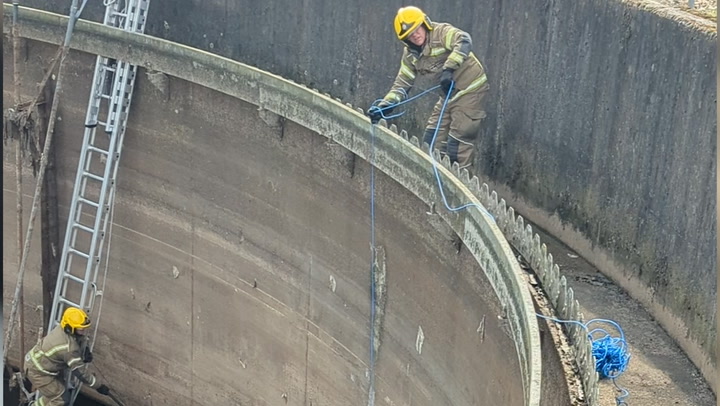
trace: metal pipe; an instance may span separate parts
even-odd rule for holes
[[[17,233],[18,271],[22,260],[23,226],[23,206],[22,201],[23,197],[22,188],[22,150],[21,148],[22,142],[21,138],[24,124],[18,130],[18,137],[16,140],[15,162],[16,170],[16,204],[17,226]],[[13,0],[12,26],[13,60],[13,76],[15,99],[15,107],[16,113],[19,113],[19,109],[21,102],[20,90],[21,84],[19,62],[20,57],[19,52],[19,31],[17,22],[19,2],[18,0]],[[19,321],[20,323],[20,359],[23,360],[25,353],[24,296],[24,292],[21,286],[19,299],[20,313]],[[27,108],[32,109],[33,105]]]

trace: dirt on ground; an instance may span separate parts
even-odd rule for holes
[[[643,307],[597,269],[566,246],[534,225],[533,230],[539,234],[541,240],[546,246],[574,291],[585,321],[596,318],[609,319],[618,323],[623,330],[629,347],[630,359],[627,370],[615,381],[629,392],[629,396],[624,399],[627,406],[709,406],[716,405],[716,398],[698,370],[669,336]],[[621,394],[609,380],[602,380],[600,388],[600,406],[616,406],[616,396]]]

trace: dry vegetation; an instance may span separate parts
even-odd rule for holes
[[[689,8],[689,0],[658,0],[659,2],[668,3],[678,8],[689,12],[700,17],[706,18],[716,22],[717,20],[717,0],[694,0],[693,9]]]

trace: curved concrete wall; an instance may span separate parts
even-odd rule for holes
[[[252,398],[264,404],[283,393],[296,404],[356,404],[366,391],[368,257],[367,165],[354,157],[369,157],[370,126],[361,114],[322,95],[239,63],[154,38],[118,32],[95,24],[80,23],[72,45],[89,53],[102,53],[173,75],[165,94],[142,79],[124,149],[104,324],[99,336],[98,358],[106,376],[128,390],[130,403],[218,402]],[[439,199],[428,155],[393,132],[377,129],[375,166],[385,174],[378,177],[378,234],[385,280],[378,381],[378,393],[388,405],[411,397],[416,404],[538,404],[540,393],[539,337],[532,302],[512,253],[500,231],[488,217],[475,209],[453,214],[440,209],[429,217],[426,210]],[[59,174],[66,197],[74,173],[93,57],[77,53],[68,75],[58,130]],[[56,44],[64,35],[64,18],[31,11],[23,12],[23,37]],[[454,202],[479,202],[467,186],[440,167],[448,197]],[[37,63],[26,63],[26,77],[38,79],[47,60]],[[13,286],[12,260],[4,257],[6,285]],[[28,280],[28,299],[39,294],[38,278]],[[46,59],[54,53],[52,47],[32,43]],[[451,240],[456,233],[465,243],[459,254]],[[12,238],[3,239],[5,252],[13,252]],[[486,320],[484,341],[476,330]],[[4,224],[14,223],[7,209]],[[61,202],[61,213],[67,211],[67,200]],[[273,113],[288,119],[274,122]]]
[[[712,387],[716,389],[716,228],[716,24],[650,1],[564,0],[549,1],[523,0],[509,5],[493,0],[455,0],[443,2],[416,1],[435,20],[453,22],[473,35],[475,51],[487,67],[491,88],[488,119],[479,142],[480,154],[478,169],[487,182],[527,217],[565,242],[639,299],[692,358]],[[333,7],[326,2],[277,1],[251,4],[213,0],[182,0],[152,3],[147,33],[224,55],[321,89],[356,105],[366,105],[385,92],[397,70],[400,45],[395,39],[390,23],[399,4],[375,0]],[[410,131],[424,126],[425,105],[400,123]],[[28,0],[26,4],[67,13],[67,3],[48,5],[46,0]],[[99,20],[101,10],[90,5],[86,11],[88,18]]]

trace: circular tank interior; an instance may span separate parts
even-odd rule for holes
[[[499,301],[479,264],[447,224],[422,201],[391,178],[376,169],[374,187],[375,211],[374,226],[378,263],[376,329],[370,329],[371,198],[370,165],[342,146],[292,121],[268,116],[257,106],[187,81],[165,76],[161,87],[151,71],[139,70],[121,161],[109,253],[109,266],[93,365],[105,380],[116,386],[127,404],[252,404],[355,405],[367,403],[370,375],[374,376],[377,403],[388,405],[449,405],[476,404],[523,405],[525,397],[516,347]],[[83,125],[95,57],[73,50],[68,66],[56,130],[56,168],[60,230],[64,230],[83,131]],[[57,47],[27,40],[21,93],[30,98]],[[24,286],[29,337],[39,324],[39,312],[31,312],[30,303],[41,302],[39,274],[30,271]],[[4,150],[4,184],[15,184],[12,150]],[[12,297],[15,273],[5,273],[4,297]],[[371,330],[377,331],[374,367],[369,361]],[[3,238],[4,252],[15,252],[15,239]],[[12,64],[4,64],[4,83],[12,83]],[[6,205],[16,200],[10,188],[3,189]],[[4,209],[4,224],[14,224],[14,213]],[[26,205],[31,203],[32,187],[26,182]],[[11,58],[11,47],[4,46],[5,58]],[[38,268],[39,258],[27,264]],[[13,95],[6,86],[5,100]]]

